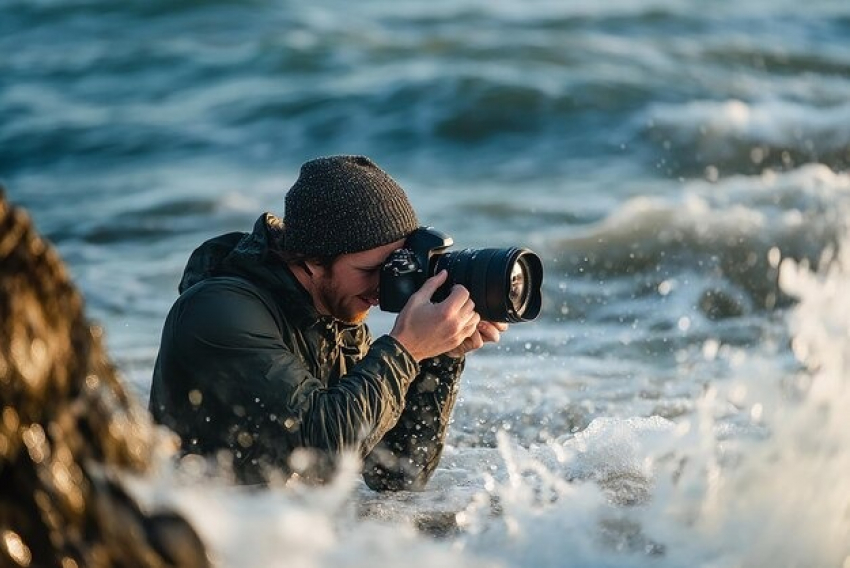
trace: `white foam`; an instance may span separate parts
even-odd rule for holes
[[[713,154],[723,154],[722,141],[741,140],[754,144],[784,147],[793,147],[822,152],[840,152],[850,144],[850,131],[845,126],[850,123],[850,103],[814,106],[810,104],[773,99],[752,102],[730,99],[725,101],[692,101],[681,105],[657,104],[650,109],[648,120],[653,126],[661,127],[672,137],[679,139],[694,138],[703,140],[699,148],[709,160]],[[711,141],[718,142],[716,148],[711,145]]]
[[[303,567],[375,566],[404,561],[405,566],[841,566],[850,554],[850,484],[845,473],[850,467],[850,435],[843,410],[850,405],[850,294],[850,235],[818,275],[786,259],[781,265],[782,287],[801,301],[789,314],[795,351],[808,370],[787,375],[777,357],[759,358],[754,350],[711,384],[697,402],[696,411],[673,422],[657,418],[597,419],[585,430],[530,449],[519,447],[504,431],[498,435],[499,449],[448,449],[434,482],[426,493],[377,495],[363,488],[353,464],[330,486],[299,490],[274,488],[256,493],[214,481],[183,485],[167,475],[142,490],[148,503],[174,504],[195,523],[220,566],[250,565]],[[454,539],[432,540],[417,533],[409,520],[418,513],[455,511],[464,534]],[[358,520],[355,513],[357,501],[389,509],[391,513]],[[740,427],[727,420],[737,415]]]
[[[602,221],[589,227],[584,234],[558,240],[556,246],[561,249],[615,259],[633,252],[637,246],[642,252],[667,250],[673,246],[689,248],[693,252],[704,250],[722,251],[725,245],[767,250],[773,245],[780,249],[799,250],[802,245],[814,243],[817,253],[835,239],[844,224],[846,212],[850,210],[850,174],[834,172],[821,164],[810,164],[786,173],[765,172],[762,176],[733,176],[716,183],[697,181],[687,183],[681,193],[668,196],[639,196],[627,200]]]
[[[659,505],[643,521],[676,542],[682,556],[714,558],[712,565],[759,566],[846,566],[850,557],[850,518],[846,515],[850,504],[850,485],[846,473],[850,465],[850,436],[844,411],[850,404],[850,298],[846,292],[850,283],[850,236],[844,236],[841,252],[830,260],[818,274],[788,259],[781,264],[781,286],[800,300],[789,316],[795,353],[808,370],[797,375],[796,381],[783,381],[774,373],[738,375],[730,384],[710,389],[700,402],[700,415],[685,423],[694,447],[681,446],[677,454],[687,462],[674,481],[656,494]],[[766,440],[746,439],[728,443],[718,442],[712,432],[716,423],[712,411],[717,401],[729,397],[757,423],[762,423],[771,434]],[[678,519],[683,529],[674,527]]]
[[[788,259],[781,264],[783,289],[801,301],[789,314],[794,350],[807,371],[786,375],[775,358],[758,359],[754,351],[730,371],[731,375],[714,382],[697,402],[697,412],[674,425],[662,420],[599,420],[552,454],[539,451],[533,459],[507,444],[504,452],[510,478],[504,483],[491,483],[492,491],[504,499],[505,519],[470,536],[466,546],[479,553],[505,559],[512,566],[846,566],[850,560],[850,483],[845,472],[850,468],[850,436],[844,411],[850,404],[850,294],[850,235],[844,236],[840,252],[827,255],[818,274]],[[648,482],[649,499],[631,508],[612,508],[588,483],[564,483],[559,471],[586,474],[601,484],[629,476]],[[737,412],[750,428],[736,428],[722,419]],[[533,479],[518,473],[534,471]]]

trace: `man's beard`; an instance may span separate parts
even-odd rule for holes
[[[331,316],[346,323],[353,324],[358,324],[364,322],[368,315],[368,310],[357,311],[343,304],[344,298],[338,292],[337,288],[332,282],[333,273],[331,272],[320,281],[317,291],[322,304],[329,310]]]

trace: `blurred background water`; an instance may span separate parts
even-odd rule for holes
[[[189,252],[203,240],[223,232],[249,229],[261,211],[283,212],[283,197],[304,161],[323,154],[368,154],[406,188],[423,221],[452,235],[460,247],[528,245],[546,264],[544,312],[537,322],[513,326],[500,343],[470,357],[445,457],[428,493],[384,496],[369,493],[352,473],[332,487],[296,496],[282,490],[255,496],[210,482],[194,488],[167,474],[139,491],[151,499],[180,503],[200,526],[223,565],[366,566],[403,556],[409,565],[520,566],[847,566],[850,543],[849,437],[836,417],[847,400],[849,317],[845,298],[850,262],[843,261],[850,190],[850,4],[839,0],[785,1],[616,0],[603,3],[545,0],[424,0],[298,3],[285,0],[1,0],[0,5],[0,178],[12,202],[27,208],[40,230],[56,244],[87,299],[88,313],[104,327],[110,352],[139,400],[146,401],[161,328]],[[458,520],[462,530],[435,541],[409,528],[410,520],[442,512]],[[377,313],[369,321],[377,334],[392,325],[389,315]]]

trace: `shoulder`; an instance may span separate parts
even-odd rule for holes
[[[247,293],[251,295],[259,296],[262,290],[259,285],[246,278],[235,276],[226,275],[222,276],[212,276],[196,283],[187,289],[181,294],[180,299],[187,299],[197,297],[205,297],[211,294],[240,295]]]
[[[243,278],[231,277],[212,277],[195,284],[184,292],[177,300],[172,310],[173,325],[184,331],[191,331],[193,335],[203,337],[248,333],[262,335],[278,335],[283,316],[276,306],[269,292]]]

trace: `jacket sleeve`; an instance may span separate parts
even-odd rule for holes
[[[459,378],[465,363],[465,359],[454,359],[445,355],[422,361],[422,370],[408,390],[404,410],[395,427],[390,430],[366,458],[363,471],[365,481],[370,488],[380,491],[422,490],[438,465],[444,446],[448,426],[459,388]]]
[[[284,324],[250,286],[235,279],[223,279],[211,286],[203,283],[180,298],[166,322],[160,354],[162,368],[171,376],[163,379],[160,397],[170,406],[171,419],[163,422],[184,424],[180,437],[200,454],[221,447],[232,448],[237,465],[271,465],[291,473],[291,457],[297,448],[308,448],[319,453],[314,475],[323,477],[327,468],[341,452],[353,451],[362,456],[395,425],[402,412],[408,387],[419,371],[418,363],[392,338],[383,336],[373,343],[363,358],[330,388],[310,373],[302,358],[287,345],[280,331]]]

